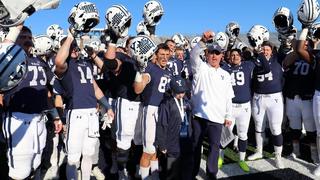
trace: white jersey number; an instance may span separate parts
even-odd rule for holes
[[[232,86],[238,85],[241,86],[239,85],[244,85],[245,83],[244,73],[240,71],[241,72],[235,72],[231,74],[231,80]]]
[[[88,67],[86,67],[86,75],[84,72],[82,68],[78,66],[78,71],[80,72],[80,76],[81,76],[80,82],[83,84],[87,83],[87,81],[88,79],[90,83],[93,83],[93,76],[90,68]]]
[[[30,82],[30,86],[37,86],[38,84],[38,80],[40,85],[46,85],[47,81],[46,73],[45,72],[43,68],[44,67],[38,66],[28,66],[28,70],[33,72],[33,77],[31,81]],[[38,79],[39,72],[40,73],[42,73],[43,77],[43,79]]]
[[[261,75],[259,75],[257,76],[257,80],[260,82],[262,82],[266,80],[268,81],[272,81],[273,80],[273,76],[272,72],[269,72],[269,73]]]
[[[164,77],[161,77],[160,82],[158,87],[158,91],[162,93],[165,93],[166,89],[166,86],[168,82],[168,78]]]

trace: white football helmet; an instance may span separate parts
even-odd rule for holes
[[[188,44],[188,42],[186,38],[181,34],[177,34],[173,35],[171,39],[175,42],[177,47],[181,47],[184,48],[184,45]]]
[[[49,36],[45,35],[40,35],[35,37],[34,38],[33,40],[34,42],[33,54],[36,55],[40,55],[38,56],[45,55],[46,55],[50,53],[53,49],[54,45],[53,41]]]
[[[77,4],[71,9],[69,16],[68,21],[75,31],[87,33],[88,32],[99,23],[99,14],[95,4],[92,4],[94,3],[84,1]]]
[[[55,51],[59,50],[59,49],[61,46],[61,42],[63,38],[67,37],[67,35],[61,35],[57,37],[53,42],[53,46]]]
[[[132,17],[129,11],[122,5],[113,5],[108,9],[107,10],[105,16],[105,18],[107,22],[107,26],[113,30],[116,34],[116,35],[120,37],[124,37],[128,36],[129,28],[131,25],[131,21]]]
[[[137,35],[145,35],[149,36],[150,34],[150,33],[147,29],[144,21],[140,21],[137,26],[136,29]]]
[[[223,51],[227,50],[229,42],[229,38],[227,34],[223,32],[218,32],[215,37],[215,41],[223,50]]]
[[[247,34],[247,37],[250,45],[255,48],[258,49],[264,41],[268,41],[270,36],[269,32],[267,28],[261,25],[254,25],[249,31]]]
[[[320,39],[320,22],[317,22],[313,24],[310,30],[311,30],[312,35],[312,39],[315,40],[316,39]]]
[[[157,46],[150,37],[143,35],[139,35],[130,41],[129,46],[129,51],[132,58],[135,59],[140,67],[144,68],[146,67],[149,60],[151,60],[152,56],[153,56],[157,49]]]
[[[240,25],[236,22],[231,22],[227,24],[225,32],[228,35],[230,43],[232,43],[233,44],[238,36],[239,36],[240,32]]]
[[[191,48],[194,48],[201,39],[201,37],[199,36],[194,37],[191,41]]]
[[[1,58],[0,65],[0,92],[4,92],[9,90],[13,88],[18,85],[25,76],[25,75],[27,71],[27,64],[26,62],[27,56],[24,50],[19,46],[12,43],[1,43],[0,46],[0,60]]]
[[[58,24],[53,24],[51,25],[47,28],[47,35],[54,40],[65,32],[63,30]]]
[[[320,12],[320,8],[318,3],[317,0],[303,0],[298,8],[297,16],[298,14],[298,20],[304,25],[310,25],[314,22],[315,22],[318,17]]]
[[[94,40],[90,42],[89,45],[89,46],[93,48],[93,50],[97,52],[98,50],[99,52],[100,46],[101,44],[99,40]]]
[[[24,21],[31,15],[35,12],[42,9],[54,9],[58,7],[60,0],[8,0],[1,0],[0,3],[0,26],[7,27],[15,26],[22,23]]]
[[[164,13],[163,7],[159,1],[151,0],[152,1],[148,1],[144,6],[143,13],[144,22],[145,21],[147,25],[154,26],[159,24],[161,18]]]
[[[243,49],[248,47],[248,45],[246,43],[242,42],[236,42],[232,48],[233,49],[241,49],[239,50],[243,51]]]
[[[273,16],[273,23],[275,26],[276,30],[280,33],[285,33],[292,27],[293,23],[293,16],[291,12],[288,8],[284,7],[279,7],[275,12]]]

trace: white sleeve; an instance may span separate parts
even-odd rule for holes
[[[226,101],[227,105],[226,103],[226,112],[225,119],[230,120],[232,120],[232,98],[235,96],[234,93],[232,86],[230,74],[227,79],[227,88],[226,92],[228,92],[226,96],[227,100]]]
[[[190,61],[192,73],[195,74],[199,71],[201,63],[203,63],[202,59],[200,57],[201,52],[205,49],[205,44],[201,41],[191,50],[190,55]]]

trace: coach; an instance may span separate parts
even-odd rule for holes
[[[210,179],[216,179],[216,175],[218,170],[218,164],[217,164],[219,152],[220,138],[223,125],[230,126],[231,122],[232,99],[234,95],[231,82],[231,77],[228,72],[220,68],[220,62],[223,56],[222,48],[218,45],[210,45],[206,46],[207,42],[213,41],[214,33],[210,31],[206,31],[203,35],[201,40],[194,48],[191,52],[191,57],[190,62],[192,71],[194,75],[192,91],[192,102],[194,119],[193,122],[193,143],[194,153],[193,176],[195,177],[198,173],[200,165],[201,153],[201,147],[204,135],[207,134],[210,147],[207,163],[207,174]],[[205,51],[206,62],[203,62],[200,55],[203,50]]]

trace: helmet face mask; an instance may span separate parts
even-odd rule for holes
[[[129,46],[129,50],[132,57],[132,58],[136,60],[139,67],[144,69],[147,65],[148,61],[151,60],[152,57],[157,49],[157,47],[150,37],[143,35],[139,35],[130,41]]]
[[[80,3],[76,5],[71,9],[70,14],[68,20],[71,25],[76,31],[81,32],[87,33],[88,32],[99,23],[99,15],[96,7],[95,4],[88,2],[80,2]]]
[[[106,19],[108,27],[112,29],[118,37],[125,37],[127,36],[129,31],[129,27],[131,26],[131,20],[132,18],[130,12],[122,5],[112,5],[106,12],[105,19]]]
[[[159,1],[151,0],[152,1],[148,1],[144,6],[143,13],[144,22],[145,21],[147,25],[153,26],[158,25],[164,12],[163,8],[160,2]]]
[[[0,58],[4,60],[0,62],[0,91],[1,93],[12,89],[18,85],[24,78],[26,74],[27,70],[27,64],[26,62],[27,56],[25,52],[20,46],[12,44],[13,43],[3,43],[1,44],[0,45]]]

